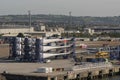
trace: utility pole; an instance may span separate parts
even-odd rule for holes
[[[69,27],[72,27],[72,12],[70,10],[69,15]]]
[[[69,15],[69,17],[67,30],[69,30],[71,28],[72,24],[72,19],[71,14],[72,12],[70,10]],[[67,32],[67,39],[69,36],[69,32]]]
[[[28,13],[29,19],[29,31],[30,33],[31,23],[31,11],[29,9]]]

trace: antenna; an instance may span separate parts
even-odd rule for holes
[[[29,9],[28,13],[29,17],[29,31],[30,33],[31,21],[31,11]]]

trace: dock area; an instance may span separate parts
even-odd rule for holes
[[[9,46],[8,44],[3,46],[3,45],[0,46],[1,50],[0,57],[1,55],[0,64],[0,80],[96,80],[97,78],[101,78],[109,76],[118,75],[120,75],[120,65],[113,65],[113,67],[109,67],[109,69],[106,65],[106,67],[96,68],[92,68],[92,67],[88,69],[76,70],[71,70],[75,65],[73,58],[67,59],[57,59],[59,60],[54,59],[52,60],[51,58],[51,62],[47,63],[31,62],[18,62],[6,60],[1,60],[9,56]],[[82,42],[78,42],[78,44],[82,43],[83,44],[87,44],[89,48],[94,47],[101,47],[104,45],[102,44],[107,44],[111,46],[116,45],[120,45],[120,43],[118,42],[102,41],[94,42],[96,41],[91,42],[87,42],[83,41],[84,42],[80,41]],[[53,67],[52,72],[48,73],[41,73],[36,72],[39,67]],[[79,54],[85,57],[90,57],[89,55],[85,55]],[[81,49],[79,48],[79,46],[76,51]],[[84,66],[86,67],[90,67],[89,64],[88,66]]]
[[[70,60],[54,60],[49,63],[24,63],[8,62],[10,63],[5,62],[1,62],[0,65],[1,80],[95,80],[97,78],[101,78],[107,76],[111,76],[116,75],[116,73],[120,74],[120,66],[118,65],[113,65],[113,67],[109,68],[108,67],[94,68],[79,70],[71,71],[71,67],[75,66],[74,65],[74,63],[72,59],[68,59]],[[49,73],[37,73],[36,70],[40,67],[51,67],[53,68],[53,72]]]

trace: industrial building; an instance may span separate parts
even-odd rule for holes
[[[29,32],[33,32],[34,30],[34,28],[32,27],[21,25],[1,25],[0,28],[0,34],[15,34]]]

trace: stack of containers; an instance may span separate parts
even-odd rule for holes
[[[31,58],[34,62],[35,58],[35,54],[36,56],[35,51],[35,43],[36,39],[35,38],[31,38]]]
[[[12,57],[14,58],[18,57],[25,61],[31,61],[29,62],[33,61],[36,61],[43,62],[43,39],[37,38],[38,39],[34,38],[24,38],[14,37],[12,40],[12,51],[11,49],[12,53]],[[74,38],[69,41],[69,42],[65,40],[64,39],[64,43],[63,40],[62,40],[58,42],[54,42],[47,44],[50,46],[67,46],[71,44],[73,45],[69,48],[60,48],[62,49],[58,51],[58,49],[48,50],[52,53],[53,52],[62,53],[68,53],[70,48],[71,50],[72,48],[71,53],[72,51],[72,56],[75,57],[75,40]],[[67,54],[62,57],[66,57],[67,59],[68,55]],[[63,44],[65,45],[60,45]]]
[[[21,56],[22,52],[22,43],[21,45],[22,41],[21,38],[17,37],[13,37],[12,42],[12,58],[19,58]]]
[[[65,38],[64,42],[64,46],[67,46],[67,40]],[[68,55],[65,55],[63,56],[65,60],[66,59],[68,58]],[[64,53],[67,53],[67,48],[65,48],[64,51]]]
[[[11,57],[14,58],[17,56],[16,53],[16,37],[13,37],[11,41],[11,48],[12,46],[11,51]]]
[[[116,48],[116,53],[115,56],[116,54],[116,59],[118,59],[120,54],[120,46],[116,46],[115,50]]]
[[[19,61],[21,59],[25,61],[37,61],[35,60],[42,62],[43,60],[43,52],[42,54],[43,50],[43,46],[42,48],[43,44],[42,41],[43,43],[42,39],[37,38],[39,39],[32,38],[24,38],[14,37],[13,39],[12,37],[11,44],[11,57],[15,59],[18,59],[19,57]]]
[[[115,47],[110,47],[110,51],[109,49],[110,53],[110,58],[111,60],[116,59],[117,54],[116,53]]]
[[[24,40],[24,60],[29,60],[30,56],[30,53],[29,55],[30,51],[29,40],[30,39],[26,38]]]
[[[24,60],[30,61],[34,61],[35,59],[35,39],[33,38],[25,38],[24,43]]]
[[[72,55],[74,59],[76,55],[75,53],[76,47],[76,43],[75,38],[70,39],[72,40],[72,47],[71,45],[72,49]]]
[[[118,58],[120,59],[120,44],[118,47],[118,54],[119,54]]]
[[[119,46],[117,46],[113,48],[113,52],[111,53],[111,57],[114,59],[118,59],[119,57],[120,51],[119,53],[120,49]]]
[[[22,52],[21,53],[22,49],[22,45],[21,42],[22,44],[22,39],[18,37],[16,37],[16,53],[18,57],[21,56]]]
[[[42,39],[38,39],[40,38],[36,39],[35,46],[35,52],[36,56],[35,57],[37,61],[42,62],[43,62],[43,43]]]
[[[20,48],[22,48],[21,50],[22,54],[21,52],[22,59],[24,55],[24,39],[26,38],[21,38],[21,43],[22,47]]]

